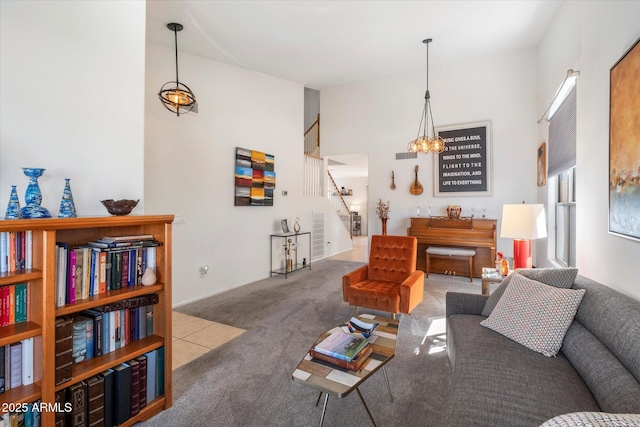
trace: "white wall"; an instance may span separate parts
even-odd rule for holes
[[[488,218],[500,219],[503,203],[535,202],[536,123],[537,53],[534,48],[490,57],[476,58],[464,62],[444,64],[430,69],[430,91],[434,117],[437,126],[490,120],[492,124],[493,176],[493,191],[491,196],[459,197],[433,197],[433,155],[420,155],[419,159],[395,160],[395,153],[406,152],[407,143],[415,138],[424,101],[425,69],[417,70],[412,73],[327,89],[321,91],[322,138],[322,156],[356,153],[369,153],[369,234],[380,234],[382,225],[376,219],[375,208],[377,200],[390,201],[389,234],[405,235],[410,223],[409,217],[416,215],[416,207],[421,205],[421,215],[426,215],[426,208],[430,206],[432,215],[443,215],[448,204],[462,205],[463,216],[469,215],[474,207],[478,216],[484,207]],[[410,195],[409,189],[414,177],[414,168],[417,163],[420,167],[418,178],[425,190],[421,196]],[[511,256],[514,247],[511,239],[498,239],[498,248]],[[392,169],[395,173],[396,190],[390,190]],[[435,45],[430,55],[437,56]]]
[[[181,76],[195,91],[200,104],[200,115],[173,116],[158,102],[157,93],[162,84],[174,78],[174,50],[151,45],[145,76],[145,2],[11,1],[0,1],[0,202],[5,209],[12,184],[17,184],[22,204],[28,180],[19,168],[23,166],[47,168],[39,182],[43,193],[43,206],[57,217],[65,178],[70,178],[78,215],[107,215],[99,201],[106,198],[141,198],[135,213],[181,213],[187,224],[174,226],[174,303],[179,304],[269,276],[269,233],[280,231],[280,219],[300,217],[302,230],[310,230],[312,210],[330,210],[327,199],[301,197],[303,86],[181,53]],[[277,187],[275,208],[233,208],[233,162],[236,145],[276,154]],[[351,246],[337,219],[327,215],[326,256],[343,251]],[[198,268],[206,263],[211,267],[207,279],[200,279]],[[281,190],[289,190],[289,197],[281,196]]]
[[[0,5],[0,202],[4,213],[12,184],[17,186],[22,207],[28,181],[20,167],[41,167],[47,170],[39,182],[43,195],[43,205],[54,217],[58,214],[65,178],[69,178],[78,215],[105,215],[106,211],[99,201],[103,199],[142,198],[134,213],[144,213],[143,182],[144,102],[145,2],[14,1],[2,0]]]
[[[302,196],[304,87],[299,84],[180,52],[180,77],[195,93],[199,106],[198,114],[173,115],[162,106],[157,96],[158,89],[174,76],[175,58],[173,49],[147,43],[145,179],[146,209],[148,213],[172,213],[182,215],[186,223],[174,225],[173,277],[175,306],[270,276],[270,234],[281,232],[280,219],[288,218],[291,230],[295,217],[299,217],[302,231],[311,231],[312,211],[330,209],[327,199]],[[266,152],[275,156],[276,187],[273,207],[234,207],[234,171],[236,146]],[[326,254],[334,254],[351,245],[338,231],[341,224],[327,212]],[[208,277],[200,278],[200,268],[209,265]]]
[[[161,106],[155,94],[164,82],[173,78],[173,50],[148,44],[145,85],[145,2],[10,1],[0,1],[0,201],[6,207],[11,184],[17,184],[21,202],[28,182],[20,166],[46,167],[47,171],[40,180],[45,206],[56,216],[65,178],[70,178],[78,215],[100,215],[106,213],[98,201],[105,198],[142,198],[134,213],[181,213],[187,224],[174,226],[174,301],[179,304],[268,276],[269,233],[279,231],[279,219],[300,217],[303,230],[311,229],[311,210],[325,210],[326,200],[301,197],[303,90],[301,85],[181,53],[181,76],[197,94],[201,113],[175,118]],[[545,202],[544,191],[535,188],[535,150],[547,133],[535,124],[569,67],[580,69],[578,96],[578,266],[581,273],[639,299],[640,244],[607,233],[608,117],[609,69],[640,35],[640,1],[565,2],[539,48],[433,67],[429,74],[434,115],[438,126],[491,119],[493,131],[493,194],[487,197],[433,198],[432,157],[395,161],[395,153],[405,151],[407,142],[414,138],[423,100],[425,71],[322,90],[323,155],[369,152],[370,190],[369,215],[375,217],[375,200],[391,200],[389,233],[404,234],[417,205],[432,207],[432,214],[442,214],[447,204],[461,204],[466,215],[471,207],[487,209],[487,217],[500,218],[502,203],[536,200]],[[274,208],[233,208],[233,155],[236,145],[276,154],[277,188]],[[328,215],[327,252],[333,255],[351,246],[337,231],[339,224]],[[415,164],[419,164],[425,193],[418,197],[408,194]],[[512,241],[499,239],[498,249],[511,254]],[[211,273],[205,280],[199,278],[199,266],[209,264]],[[389,171],[396,170],[396,191],[389,190]],[[380,233],[379,221],[370,221],[369,232]],[[538,250],[536,263],[544,262],[546,255]]]
[[[577,259],[579,273],[605,284],[640,301],[640,242],[619,237],[608,233],[609,70],[640,36],[640,1],[610,1],[564,2],[539,47],[538,117],[544,112],[569,68],[580,70],[577,87]],[[553,257],[553,251],[546,252],[546,245],[538,245],[537,259],[542,260]],[[538,144],[547,138],[547,125],[543,124],[538,127]],[[541,204],[547,201],[547,186],[538,190],[538,200]],[[553,213],[553,207],[547,211]]]

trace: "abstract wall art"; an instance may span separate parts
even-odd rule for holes
[[[628,238],[640,241],[640,96],[630,96],[640,93],[640,38],[634,44],[610,70],[610,108],[609,163],[609,232]]]
[[[544,142],[537,148],[537,186],[541,187],[546,185],[547,177],[547,170],[546,159],[547,159],[546,152],[546,143]]]
[[[276,181],[276,175],[274,169],[274,156],[258,151],[237,147],[235,159],[235,206],[273,206],[273,198]]]

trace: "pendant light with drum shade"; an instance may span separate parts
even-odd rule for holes
[[[180,116],[180,113],[187,113],[193,110],[196,104],[196,99],[195,95],[187,85],[179,82],[178,73],[178,60],[177,37],[177,32],[183,30],[183,25],[176,23],[170,23],[166,25],[168,29],[174,32],[176,65],[176,77],[175,81],[169,81],[163,85],[158,95],[164,107]]]
[[[425,95],[425,103],[419,126],[417,138],[409,143],[407,148],[409,152],[426,154],[431,153],[441,153],[446,148],[442,138],[436,135],[430,102],[429,81],[429,56],[428,52],[429,46],[433,39],[429,38],[422,41],[427,47],[427,62],[426,83],[427,87]],[[431,119],[431,126],[429,126],[429,119]],[[431,130],[432,136],[428,136]]]

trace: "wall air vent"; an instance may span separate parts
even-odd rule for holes
[[[400,153],[396,153],[396,160],[414,159],[417,158],[417,153],[407,152],[402,152]]]
[[[313,221],[312,244],[312,260],[317,260],[323,258],[325,254],[324,248],[325,246],[325,238],[324,234],[325,228],[325,219],[323,211],[313,211],[312,214]]]

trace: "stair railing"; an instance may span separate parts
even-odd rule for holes
[[[304,195],[308,196],[323,197],[323,192],[322,177],[324,176],[323,171],[323,158],[304,153],[304,168],[303,185]]]
[[[317,156],[319,155],[320,139],[320,114],[318,114],[317,119],[309,128],[304,134],[304,153]]]

